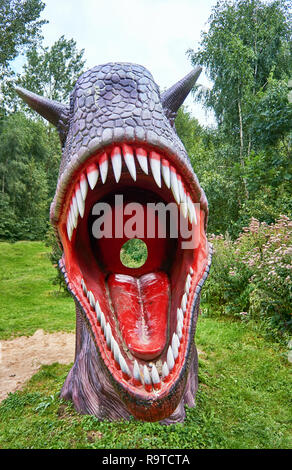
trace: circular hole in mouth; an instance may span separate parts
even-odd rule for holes
[[[148,252],[146,243],[140,239],[131,239],[124,243],[120,251],[120,258],[121,262],[125,267],[132,268],[138,268],[144,265],[148,257]]]

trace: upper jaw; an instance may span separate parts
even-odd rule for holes
[[[168,140],[154,132],[148,132],[146,141],[138,138],[133,139],[132,133],[127,134],[127,129],[125,129],[123,137],[119,137],[113,141],[105,138],[95,139],[89,142],[88,147],[82,147],[70,158],[70,162],[64,166],[63,171],[60,173],[54,198],[51,205],[50,212],[50,219],[53,226],[57,228],[66,201],[65,199],[68,189],[71,185],[75,175],[79,173],[81,168],[85,166],[92,156],[100,152],[105,148],[116,145],[121,145],[125,142],[136,147],[147,148],[167,156],[168,161],[177,171],[188,185],[188,189],[191,199],[196,202],[200,202],[201,208],[206,214],[205,220],[207,221],[208,209],[208,204],[197,177],[193,170],[184,148],[176,145],[174,142]]]

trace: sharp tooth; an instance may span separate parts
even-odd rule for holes
[[[138,364],[136,360],[134,362],[133,372],[133,376],[135,380],[142,382],[141,377],[140,369]]]
[[[188,207],[189,219],[192,224],[194,221],[195,225],[197,223],[195,210],[193,204],[189,195],[188,193],[187,196],[187,201]]]
[[[177,325],[177,334],[180,341],[182,337],[182,324],[179,322]]]
[[[135,182],[136,180],[136,169],[134,157],[132,148],[129,146],[125,144],[123,144],[122,147],[123,154],[125,162],[130,174],[132,177]]]
[[[79,213],[76,197],[75,193],[72,199],[72,203],[74,214],[76,218],[77,221],[78,219]]]
[[[162,378],[164,378],[168,376],[169,374],[169,370],[168,366],[166,362],[165,361],[162,367]]]
[[[160,383],[160,379],[156,366],[153,364],[151,371],[151,376],[153,384],[158,384]]]
[[[97,299],[95,306],[95,310],[97,319],[100,324],[101,316],[101,309],[98,301]]]
[[[119,356],[119,362],[122,372],[129,376],[130,378],[131,376],[131,374],[126,362],[124,358],[121,353],[120,351]]]
[[[181,307],[184,313],[186,311],[187,301],[187,296],[185,292],[183,296],[182,295]]]
[[[97,167],[96,164],[92,163],[87,168],[87,177],[90,188],[91,188],[92,191],[96,185],[99,176],[99,172]]]
[[[86,198],[88,190],[88,185],[86,177],[84,174],[81,174],[80,179],[80,188],[82,197],[85,202]]]
[[[194,204],[192,202],[192,204],[191,208],[192,206],[193,215],[193,219],[195,224],[197,224],[197,220],[196,211]]]
[[[67,232],[68,238],[71,242],[72,234],[71,222],[69,216],[68,214],[67,223]]]
[[[188,294],[190,289],[190,282],[188,276],[185,283],[185,293]]]
[[[74,228],[78,227],[77,226],[77,218],[75,216],[73,208],[73,204],[71,202],[70,214],[71,218],[71,222]]]
[[[87,295],[87,289],[84,281],[82,278],[81,283],[81,284],[84,294]]]
[[[178,349],[180,348],[180,341],[177,334],[175,333],[174,332],[175,337],[175,341]]]
[[[184,192],[182,182],[181,176],[178,174],[177,173],[178,189],[179,189],[180,201],[184,201]]]
[[[183,323],[184,317],[183,313],[180,307],[179,309],[178,307],[177,312],[177,322],[179,322]]]
[[[151,151],[149,156],[150,164],[150,165],[154,179],[159,188],[161,188],[161,170],[160,155],[157,153],[153,151]]]
[[[147,155],[147,151],[141,148],[137,148],[136,151],[136,156],[140,165],[141,169],[148,175],[148,164]]]
[[[171,346],[169,346],[167,354],[167,364],[170,371],[173,369],[175,363],[173,353]]]
[[[76,191],[76,197],[78,209],[81,217],[82,219],[84,215],[85,205],[84,200],[83,200],[79,184],[77,184]]]
[[[192,267],[190,267],[189,271],[192,276],[194,272]]]
[[[120,351],[119,347],[116,341],[112,335],[111,342],[111,350],[114,356],[115,360],[115,361],[119,363],[119,359]]]
[[[106,342],[109,349],[111,344],[112,333],[111,328],[109,323],[107,323],[106,326],[105,330],[105,334]]]
[[[182,202],[180,204],[180,208],[183,215],[186,220],[188,212],[187,203],[183,202]]]
[[[104,332],[105,328],[105,323],[106,325],[104,313],[101,311],[100,323],[102,331]]]
[[[120,179],[121,176],[122,164],[121,150],[120,147],[116,146],[117,147],[114,147],[111,153],[111,160],[114,174],[116,182],[118,183]]]
[[[70,225],[72,229],[73,232],[74,227],[74,223],[73,221],[71,207],[68,214],[68,217],[70,221]]]
[[[170,171],[169,164],[168,160],[164,159],[162,159],[162,173],[164,181],[167,187],[170,189]]]
[[[93,293],[90,291],[88,291],[87,296],[90,304],[92,308],[95,308],[95,299]]]
[[[173,353],[174,359],[175,361],[178,356],[178,343],[177,345],[178,338],[176,334],[177,333],[174,333],[172,339],[172,345],[171,345]]]
[[[144,376],[144,380],[145,384],[150,385],[151,383],[151,379],[148,369],[146,365],[144,365],[144,370],[143,368]]]
[[[101,178],[103,185],[106,181],[108,172],[108,157],[106,153],[104,152],[100,158],[99,161],[99,166],[101,177]]]
[[[178,205],[179,203],[180,205],[180,198],[179,193],[178,182],[175,168],[171,166],[170,167],[170,173],[171,189],[173,193],[173,195]]]

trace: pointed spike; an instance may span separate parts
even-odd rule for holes
[[[106,341],[108,348],[110,348],[112,335],[111,327],[109,323],[107,323],[106,326],[105,331],[105,335]]]
[[[187,296],[185,292],[182,297],[181,306],[183,312],[187,311],[186,310],[187,304]]]
[[[76,197],[75,193],[74,196],[72,198],[72,203],[74,214],[77,220],[78,220],[79,213]]]
[[[103,312],[101,310],[101,314],[100,323],[102,331],[104,332],[106,323],[105,321],[105,317]]]
[[[162,367],[162,377],[163,379],[169,375],[169,369],[167,363],[168,362],[164,362],[163,366]]]
[[[86,170],[88,182],[91,189],[92,191],[96,185],[99,176],[99,172],[97,167],[96,164],[93,163],[89,165]]]
[[[134,362],[133,373],[133,375],[134,379],[140,382],[142,382],[141,377],[140,369],[138,364],[136,359]]]
[[[173,369],[175,362],[173,352],[171,346],[169,346],[167,354],[167,364],[170,371]]]
[[[151,379],[148,369],[146,365],[145,364],[143,370],[144,376],[144,380],[145,384],[150,385],[152,384]]]
[[[157,152],[151,151],[149,157],[150,165],[154,179],[159,188],[161,188],[161,167],[160,156]]]
[[[101,310],[100,305],[98,301],[99,300],[96,300],[95,309],[97,319],[100,324],[101,314]]]
[[[105,184],[107,178],[108,170],[108,157],[106,153],[104,152],[100,158],[99,161],[99,166],[102,183]]]
[[[178,348],[176,340],[176,333],[174,333],[172,339],[172,343],[171,345],[174,358],[174,360],[176,360],[178,356]]]
[[[170,189],[170,166],[168,160],[164,159],[162,159],[162,175],[165,183],[168,189]]]
[[[131,374],[127,364],[120,351],[119,356],[119,362],[122,372],[128,376],[131,377]]]
[[[86,176],[82,173],[80,177],[80,188],[82,197],[85,202],[86,198],[88,190],[88,185]]]
[[[76,199],[79,212],[79,213],[82,219],[83,218],[85,209],[85,204],[81,194],[80,186],[78,183],[76,186]]]
[[[120,147],[116,146],[115,146],[112,151],[111,154],[111,161],[115,178],[116,182],[118,183],[120,179],[121,175],[122,167],[122,160],[121,151]]]
[[[170,173],[171,189],[173,193],[173,195],[178,205],[179,203],[180,205],[180,199],[178,185],[177,177],[175,168],[171,166],[170,167]]]
[[[125,162],[130,174],[132,177],[135,182],[136,180],[136,169],[134,157],[132,148],[126,144],[123,144],[122,147],[123,154]]]
[[[85,296],[86,295],[87,297],[87,290],[86,285],[84,280],[82,278],[81,283],[81,285]]]
[[[194,86],[202,70],[201,66],[196,66],[191,72],[182,79],[176,83],[162,94],[161,97],[162,103],[165,110],[170,112],[176,114],[178,110]]]
[[[140,165],[140,166],[144,173],[148,175],[148,164],[147,155],[147,151],[142,148],[137,148],[136,151],[136,156]]]
[[[160,383],[160,379],[156,366],[153,364],[151,371],[151,376],[153,384],[158,384]]]
[[[69,108],[68,106],[63,104],[43,97],[27,90],[21,87],[15,87],[16,91],[21,98],[35,111],[55,126],[57,127],[61,116],[64,116],[68,114]]]
[[[177,325],[177,334],[180,341],[182,337],[182,324],[179,322]]]

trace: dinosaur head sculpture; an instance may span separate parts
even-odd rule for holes
[[[89,69],[77,80],[68,106],[44,98],[21,88],[16,90],[29,106],[58,128],[63,150],[57,187],[50,215],[63,255],[59,265],[76,305],[76,349],[75,362],[62,389],[62,397],[72,399],[78,411],[109,419],[127,418],[133,415],[140,420],[172,422],[184,420],[184,403],[193,406],[197,383],[197,357],[194,339],[199,303],[200,290],[208,274],[211,260],[211,250],[205,235],[208,210],[207,201],[174,126],[176,113],[195,83],[201,71],[199,66],[168,90],[161,94],[152,76],[144,67],[129,63],[110,63]],[[130,268],[123,265],[119,255],[122,246],[130,236],[119,230],[130,220],[124,209],[138,203],[142,211],[145,232],[140,236],[147,245],[148,257],[144,265],[138,268]],[[158,210],[153,212],[152,222],[166,226],[165,236],[159,236],[145,216],[150,202],[154,208],[172,203],[178,210],[180,224],[184,223],[193,241],[192,247],[182,248],[183,239],[180,230],[174,238],[169,235],[169,222],[162,221]],[[103,224],[110,223],[111,228],[109,236],[97,237],[93,227],[99,213],[98,203],[105,205]],[[117,195],[122,196],[117,206]],[[116,228],[122,219],[118,232]]]

